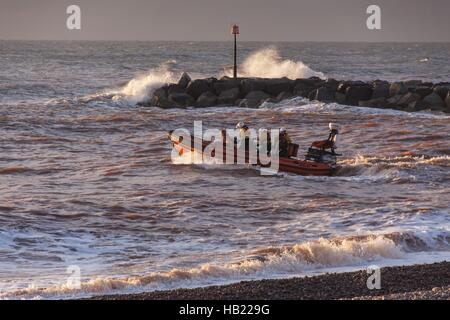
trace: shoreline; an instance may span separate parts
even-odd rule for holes
[[[338,299],[373,300],[396,299],[405,300],[450,300],[450,262],[446,261],[439,263],[389,267],[381,268],[381,289],[369,290],[367,286],[367,280],[370,275],[365,270],[353,272],[332,273],[309,277],[282,279],[273,279],[241,282],[232,284],[189,289],[179,289],[133,294],[106,295],[93,297],[87,300],[334,300]]]

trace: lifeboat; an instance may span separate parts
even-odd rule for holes
[[[283,157],[279,156],[279,164],[278,171],[307,176],[331,176],[340,168],[337,162],[337,154],[333,152],[329,152],[324,149],[322,143],[319,147],[320,142],[314,142],[308,151],[304,159],[297,158],[299,145],[295,144],[289,144],[288,149],[288,156]],[[212,142],[203,140],[200,146],[195,147],[194,138],[192,135],[189,143],[184,140],[190,140],[174,135],[172,131],[169,134],[169,139],[174,149],[181,156],[186,153],[197,153],[202,156],[205,150]],[[235,144],[234,151],[233,155],[227,155],[226,143],[224,142],[222,159],[224,163],[230,163],[238,164],[238,152]],[[270,165],[262,165],[258,154],[256,159],[250,161],[249,151],[245,151],[245,163],[269,169]],[[233,161],[226,161],[229,156],[233,156]],[[216,157],[214,150],[210,156]]]

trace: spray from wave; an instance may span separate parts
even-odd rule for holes
[[[244,77],[278,78],[286,77],[291,79],[315,77],[325,78],[324,74],[313,70],[302,62],[300,61],[295,61],[287,59],[282,59],[278,52],[275,48],[271,47],[260,50],[253,53],[244,61],[240,69],[240,75]]]
[[[139,103],[148,101],[155,90],[169,83],[176,83],[182,73],[172,71],[172,67],[177,62],[173,60],[168,60],[156,68],[152,69],[146,74],[132,79],[119,90],[111,90],[82,97],[78,100],[85,103],[107,101],[113,101],[120,104],[135,105]],[[275,48],[265,48],[251,54],[244,62],[240,68],[240,76],[245,77],[278,78],[286,77],[291,79],[315,77],[325,78],[324,74],[320,72],[316,72],[300,61],[294,61],[287,59],[282,59]],[[197,78],[200,74],[195,74],[193,79]],[[224,75],[231,75],[228,71]]]
[[[178,78],[174,72],[170,70],[171,66],[177,62],[173,60],[170,60],[165,62],[158,67],[149,71],[149,73],[143,76],[135,78],[128,82],[114,98],[115,100],[124,98],[128,103],[133,104],[146,101],[151,97],[153,92],[157,89],[168,83],[176,82]]]
[[[436,157],[421,155],[404,155],[389,157],[381,157],[359,155],[354,158],[352,158],[340,161],[343,167],[340,171],[340,175],[360,175],[370,169],[372,174],[380,171],[392,169],[413,169],[424,165],[444,167],[450,167],[450,156],[434,156]]]

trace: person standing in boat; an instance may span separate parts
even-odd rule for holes
[[[245,147],[248,151],[249,145],[249,131],[248,133],[249,128],[244,122],[240,122],[236,125],[236,129],[240,130],[239,131],[239,136],[238,147],[241,147],[245,145]]]
[[[267,155],[270,155],[271,147],[271,138],[270,133],[267,129],[261,128],[258,131],[258,149],[260,152],[264,150],[267,151]]]
[[[331,148],[330,148],[332,153],[335,154],[336,154],[335,150],[337,147],[337,137],[339,133],[337,125],[333,123],[329,123],[329,127],[330,131],[328,141],[330,141]]]
[[[286,129],[285,128],[281,128],[280,130],[279,143],[280,157],[289,157],[289,145],[292,144],[292,141],[288,134]]]
[[[330,131],[329,132],[329,136],[327,140],[313,142],[312,147],[314,147],[323,150],[321,151],[326,151],[327,149],[331,149],[331,153],[336,155],[335,149],[337,148],[337,136],[339,133],[337,125],[333,123],[329,123],[329,127]]]
[[[239,129],[240,139],[243,140],[247,138],[248,138],[248,132],[249,128],[244,122],[240,122],[236,125],[236,129]]]

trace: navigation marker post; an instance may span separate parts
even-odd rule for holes
[[[237,35],[240,34],[239,27],[238,25],[233,25],[232,28],[231,32],[234,36],[234,63],[233,76],[236,80],[237,76]]]

